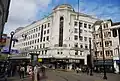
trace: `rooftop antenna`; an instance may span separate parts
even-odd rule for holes
[[[78,11],[77,20],[79,20],[79,0],[78,1]]]

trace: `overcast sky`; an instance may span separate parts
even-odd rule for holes
[[[9,33],[13,30],[14,30],[19,27],[26,27],[24,26],[28,25],[34,21],[39,20],[47,15],[49,15],[52,11],[53,8],[59,4],[67,3],[68,4],[72,5],[75,10],[77,10],[77,5],[78,0],[11,0],[10,8],[9,10],[10,12],[8,17],[8,21],[5,26],[4,33],[10,34]],[[80,2],[80,6],[79,10],[80,12],[96,16],[101,19],[112,19],[113,22],[120,22],[120,0],[79,0]]]

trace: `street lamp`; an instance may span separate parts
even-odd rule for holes
[[[11,49],[12,41],[14,34],[13,30],[10,34],[11,35],[9,47],[9,52],[8,52],[10,55]]]
[[[92,69],[92,59],[91,46],[91,40],[90,38],[89,42],[90,54],[90,76],[93,76]]]
[[[102,29],[101,23],[100,26],[101,38],[102,48],[103,60],[104,73],[103,79],[107,79],[106,72],[105,61],[104,48],[103,40],[103,36],[102,32],[103,34]]]

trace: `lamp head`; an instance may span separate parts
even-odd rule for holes
[[[13,30],[10,34],[10,35],[14,35],[14,31]]]

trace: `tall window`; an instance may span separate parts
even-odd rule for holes
[[[36,36],[37,38],[37,33]]]
[[[40,35],[40,33],[38,33],[38,38]]]
[[[40,48],[42,48],[42,44],[40,44]]]
[[[74,33],[78,33],[78,31],[76,27],[74,30]]]
[[[50,27],[50,23],[48,23],[48,27]]]
[[[45,44],[43,44],[43,48],[45,48]]]
[[[87,28],[87,24],[84,23],[84,28]]]
[[[46,28],[46,23],[45,25],[45,30]]]
[[[74,23],[74,26],[78,26],[76,25],[78,24],[76,20]]]
[[[75,55],[78,55],[78,51],[75,51]]]
[[[47,41],[49,41],[49,36],[47,36]]]
[[[34,31],[35,33],[35,28]]]
[[[77,26],[77,22],[75,20],[74,25],[75,26]]]
[[[46,33],[46,31],[44,31],[44,36]]]
[[[39,43],[39,38],[37,42]]]
[[[74,46],[74,47],[78,47],[78,43],[77,42]]]
[[[82,23],[80,21],[79,23],[79,27],[82,27]]]
[[[87,37],[84,37],[84,41],[87,41]]]
[[[78,40],[78,36],[76,34],[74,37],[74,40]]]
[[[47,54],[47,50],[45,50],[45,56]]]
[[[88,25],[89,29],[91,29],[91,25],[90,24]]]
[[[36,44],[36,39],[35,42]]]
[[[80,48],[83,48],[83,45],[80,45]]]
[[[42,43],[43,33],[43,26],[42,24],[41,32],[41,36],[40,40]]]
[[[60,21],[59,32],[59,47],[62,47],[63,45],[63,30],[64,22],[64,18],[62,17],[60,17]]]
[[[117,37],[117,30],[115,29],[113,29],[113,37]]]
[[[108,24],[106,23],[104,23],[104,28],[108,28]]]
[[[88,45],[86,43],[85,48],[86,49],[88,49]]]
[[[47,34],[49,34],[49,28],[47,31]]]
[[[83,37],[81,35],[80,37],[80,41],[83,41]]]
[[[36,33],[38,30],[38,28],[36,28]]]
[[[45,41],[45,37],[44,36],[43,41]]]

